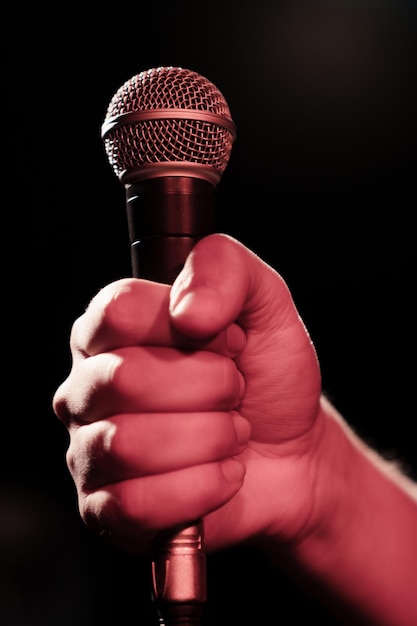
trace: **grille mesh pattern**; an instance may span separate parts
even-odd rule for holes
[[[197,164],[215,168],[221,176],[229,160],[234,137],[230,130],[214,122],[196,119],[175,119],[175,110],[172,118],[135,121],[116,126],[105,135],[104,141],[105,149],[114,172],[120,177],[124,173],[144,165],[159,163],[186,163]],[[140,73],[124,83],[114,95],[108,106],[105,123],[114,118],[131,113],[162,109],[190,109],[194,111],[204,111],[231,120],[230,110],[221,92],[207,79],[195,72],[183,68],[159,67]]]

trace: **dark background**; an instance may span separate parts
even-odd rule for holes
[[[52,394],[70,370],[68,343],[70,327],[95,292],[107,282],[131,273],[123,188],[114,175],[104,153],[99,131],[110,99],[119,86],[138,72],[161,65],[177,65],[200,72],[219,87],[229,104],[238,132],[230,163],[217,190],[217,229],[238,237],[285,276],[317,349],[322,364],[324,388],[357,432],[387,456],[398,459],[413,478],[417,476],[415,436],[415,307],[416,105],[415,2],[405,0],[236,2],[154,2],[119,2],[115,6],[105,5],[3,2],[3,108],[1,140],[3,159],[3,318],[2,329],[3,393],[0,507],[0,622],[5,626],[97,626],[101,624],[153,624],[148,564],[116,551],[86,530],[78,515],[75,491],[64,462],[68,435],[51,410]],[[314,617],[322,624],[338,624],[288,580],[251,552],[241,549],[210,557],[207,624],[232,626],[241,622],[295,624]]]

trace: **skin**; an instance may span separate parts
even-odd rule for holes
[[[279,274],[236,240],[224,235],[212,235],[197,243],[173,287],[130,277],[110,284],[96,295],[83,315],[73,325],[70,342],[73,359],[72,371],[55,393],[53,408],[70,433],[67,461],[78,492],[80,514],[88,526],[125,551],[147,556],[159,531],[204,517],[206,551],[210,552],[245,542],[260,547],[349,623],[385,626],[414,626],[417,622],[416,584],[417,576],[417,486],[362,442],[323,395],[317,354],[287,286]]]

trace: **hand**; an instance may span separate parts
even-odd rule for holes
[[[69,430],[68,464],[77,488],[81,514],[86,524],[124,549],[138,553],[146,553],[155,534],[164,529],[205,516],[205,543],[207,551],[271,533],[287,541],[294,541],[311,521],[323,419],[320,407],[321,379],[316,353],[283,279],[252,252],[226,235],[212,235],[197,243],[173,287],[137,279],[123,279],[107,286],[92,301],[84,314],[75,323],[71,334],[72,372],[55,393],[54,410]]]

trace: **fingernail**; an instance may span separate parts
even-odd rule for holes
[[[233,416],[235,431],[236,433],[237,443],[242,446],[247,444],[249,440],[251,432],[251,428],[250,424],[247,419],[243,418],[240,414],[236,413]]]
[[[187,273],[183,270],[178,276],[174,282],[171,288],[170,299],[170,307],[171,311],[177,308],[181,301],[187,293],[191,283],[192,273]]]
[[[239,385],[239,401],[242,399],[245,393],[246,389],[245,379],[241,372],[238,369],[237,375],[238,373]]]
[[[221,470],[223,474],[227,481],[232,483],[241,482],[245,474],[245,466],[241,462],[234,459],[229,459],[221,463]]]
[[[192,293],[180,292],[175,299],[171,304],[171,313],[177,316],[181,315],[181,314],[189,305],[193,298],[194,294]]]
[[[236,324],[232,324],[227,328],[226,335],[227,347],[229,351],[232,355],[236,355],[240,353],[244,348],[246,344],[246,335],[242,328]]]

